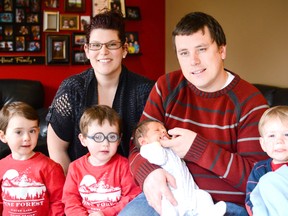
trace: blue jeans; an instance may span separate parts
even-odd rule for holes
[[[150,206],[149,205],[143,192],[136,197],[124,207],[118,215],[119,216],[159,216],[159,214]]]
[[[245,208],[234,203],[228,202],[226,202],[227,208],[225,215],[226,216],[248,216],[248,214]]]
[[[134,215],[141,216],[159,216],[159,214],[150,206],[149,206],[145,196],[143,192],[136,197],[122,209],[122,211],[117,215],[120,216],[136,216]],[[248,214],[245,208],[236,204],[228,202],[226,202],[227,206],[227,211],[224,216],[248,216]]]

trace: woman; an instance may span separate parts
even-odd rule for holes
[[[128,71],[126,67],[122,65],[122,59],[126,57],[127,53],[127,45],[125,42],[125,29],[124,20],[121,14],[115,11],[107,11],[98,14],[91,20],[91,24],[87,28],[87,44],[83,45],[87,57],[93,67],[81,73],[70,77],[62,82],[53,101],[46,119],[48,122],[48,131],[47,138],[49,154],[52,159],[61,164],[66,174],[70,162],[82,156],[87,153],[87,149],[82,146],[78,138],[79,131],[79,120],[86,107],[96,104],[102,104],[107,105],[113,108],[119,113],[123,120],[123,135],[121,143],[118,148],[118,152],[122,155],[127,157],[129,152],[129,141],[134,127],[137,123],[141,115],[149,93],[153,86],[154,82],[134,73]]]

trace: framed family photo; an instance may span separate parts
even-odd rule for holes
[[[127,50],[128,48],[128,53],[134,55],[139,54],[140,52],[140,45],[139,41],[138,32],[126,32],[126,41],[128,45]]]
[[[70,35],[47,35],[46,38],[46,64],[69,64],[69,56],[70,58],[69,51],[70,39]]]
[[[65,0],[65,12],[85,12],[85,0]]]
[[[40,50],[42,26],[42,21],[41,0],[21,0],[0,0],[0,51],[7,52],[39,52]],[[37,45],[34,48],[33,45]]]
[[[107,9],[111,10],[115,10],[121,12],[123,15],[124,18],[126,16],[125,1],[126,0],[92,0],[92,15],[93,17],[98,14],[102,11]]]
[[[60,17],[60,30],[79,30],[79,15],[75,14],[61,14]]]
[[[141,18],[140,12],[140,8],[138,7],[126,7],[126,18],[130,20],[140,20]]]

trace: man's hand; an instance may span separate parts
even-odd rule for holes
[[[159,168],[150,173],[146,178],[144,182],[143,189],[143,191],[145,195],[149,205],[152,206],[161,216],[161,202],[162,196],[164,196],[170,201],[172,205],[176,206],[177,202],[172,193],[168,187],[168,183],[171,187],[176,188],[176,182],[175,178],[162,168]]]
[[[184,158],[191,146],[197,134],[194,132],[190,130],[176,127],[168,131],[168,134],[172,136],[172,138],[170,139],[164,140],[160,140],[161,145],[164,147],[171,148],[180,158]]]

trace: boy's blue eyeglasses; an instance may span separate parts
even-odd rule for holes
[[[95,135],[89,136],[87,134],[87,138],[91,139],[98,143],[100,143],[104,141],[106,138],[108,141],[109,142],[115,142],[119,140],[120,138],[120,137],[117,133],[111,132],[107,134],[109,135],[105,136],[102,132],[98,132],[98,133],[93,134]]]

